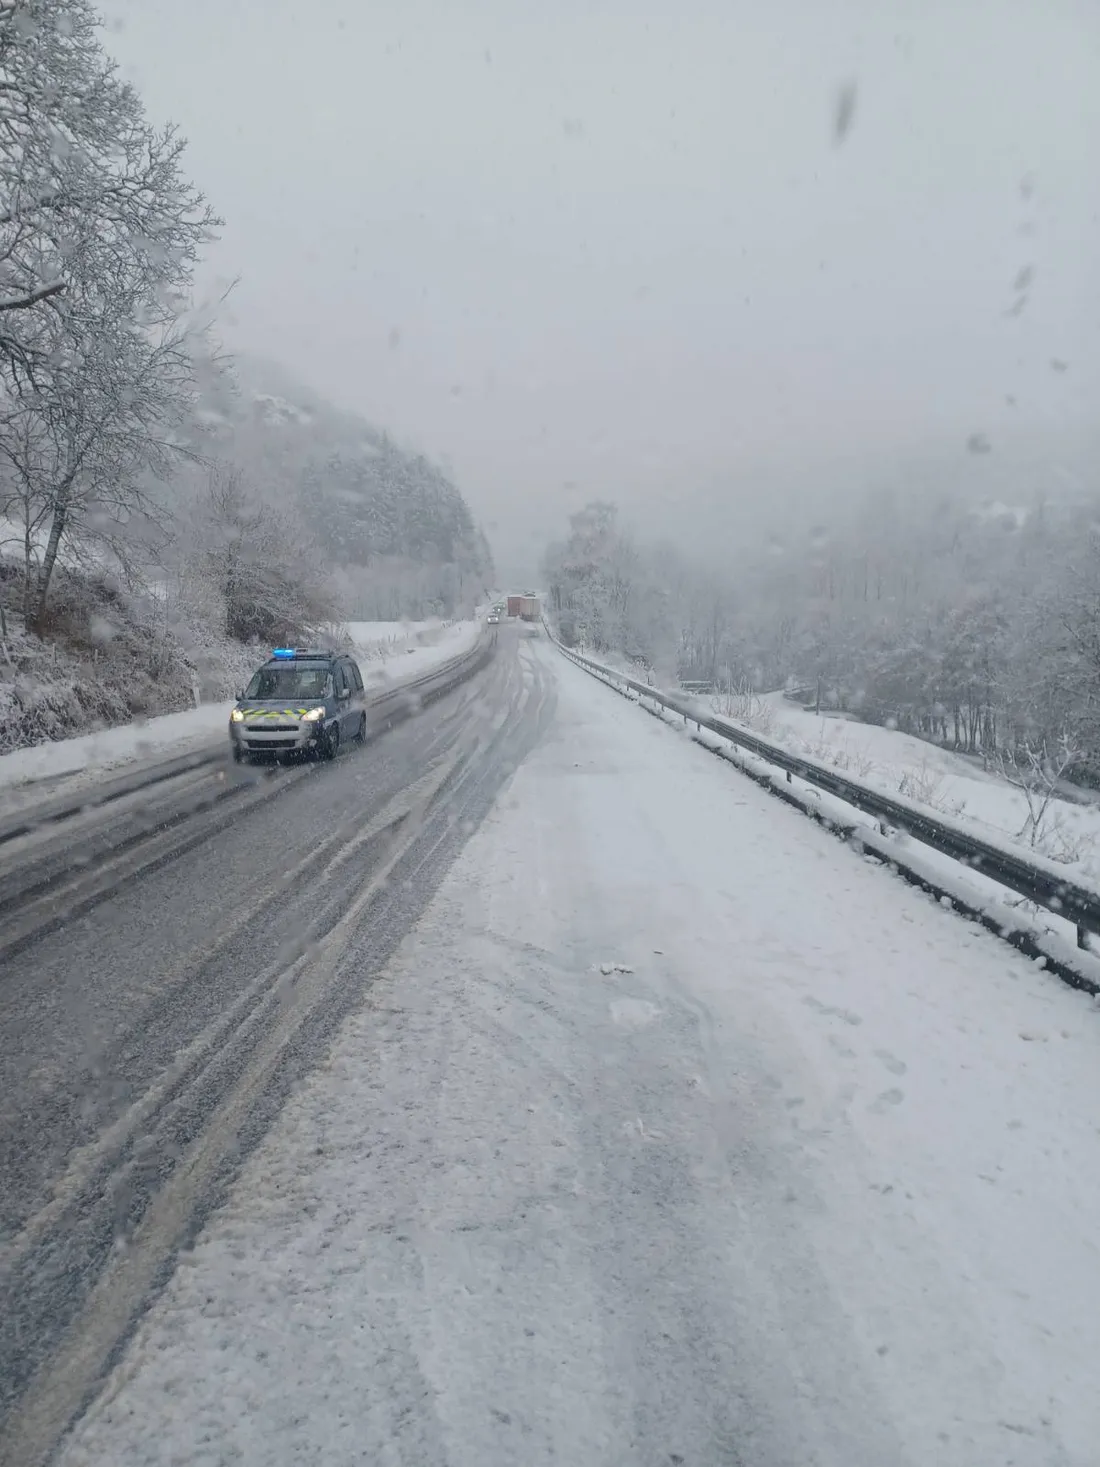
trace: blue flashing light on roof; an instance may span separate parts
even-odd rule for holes
[[[272,651],[273,658],[288,659],[293,659],[296,654],[294,648],[277,648]]]

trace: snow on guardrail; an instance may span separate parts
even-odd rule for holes
[[[975,835],[960,822],[931,813],[914,802],[886,795],[720,718],[707,716],[683,699],[677,699],[562,645],[547,625],[547,632],[563,654],[585,671],[683,721],[735,747],[738,757],[730,761],[784,798],[894,866],[922,886],[949,901],[1022,950],[1047,962],[1066,980],[1093,993],[1100,993],[1100,960],[1089,951],[1088,933],[1100,933],[1100,893],[1071,881],[1056,863],[1041,857],[1024,858],[1016,851]],[[1007,892],[1014,892],[1069,926],[1067,936],[1039,924],[1030,915],[1006,904]],[[917,840],[949,863],[934,863],[901,846],[899,835]],[[991,886],[987,893],[950,873],[951,861]],[[854,826],[844,807],[870,816],[873,824]],[[822,793],[837,803],[831,811],[821,804]],[[806,787],[805,794],[795,787],[795,780]]]

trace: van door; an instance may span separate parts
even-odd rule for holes
[[[358,712],[353,706],[352,687],[345,665],[341,662],[336,664],[334,671],[334,682],[339,719],[340,736],[342,743],[353,737],[358,725]]]

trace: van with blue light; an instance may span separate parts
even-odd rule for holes
[[[299,753],[334,760],[343,744],[365,742],[367,731],[366,695],[360,670],[353,658],[324,649],[275,648],[268,661],[256,671],[231,712],[229,728],[233,760],[244,763],[260,757],[286,759]]]

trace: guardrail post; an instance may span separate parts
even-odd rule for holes
[[[1078,923],[1076,928],[1077,944],[1078,949],[1089,951],[1088,931],[1082,924]]]

